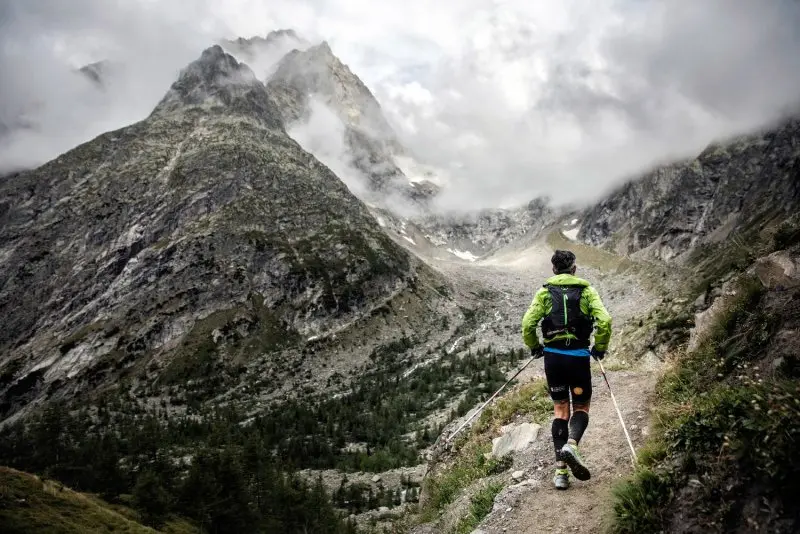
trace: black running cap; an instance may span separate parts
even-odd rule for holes
[[[551,262],[555,270],[558,274],[565,273],[569,273],[576,261],[576,257],[574,253],[568,250],[556,250],[551,258]]]

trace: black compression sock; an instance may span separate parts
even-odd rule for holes
[[[582,436],[588,425],[589,419],[589,413],[582,411],[574,411],[569,422],[569,439],[579,443]]]
[[[552,431],[553,441],[557,462],[561,460],[560,453],[561,448],[566,444],[568,437],[568,421],[565,419],[555,418],[552,423]]]

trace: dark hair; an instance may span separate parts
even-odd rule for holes
[[[556,250],[551,258],[551,262],[557,274],[569,273],[574,265],[575,265],[576,257],[573,252],[566,250]]]

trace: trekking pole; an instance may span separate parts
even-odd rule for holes
[[[597,361],[600,367],[601,372],[606,384],[607,384],[613,403],[617,413],[626,438],[632,453],[632,460],[635,469],[638,461],[638,458],[625,424],[620,410],[614,395],[601,361],[598,359]]]
[[[457,428],[455,432],[446,438],[445,443],[449,443],[455,436],[487,406],[508,384],[512,381],[536,358],[534,356],[523,366],[504,384],[471,416]]]

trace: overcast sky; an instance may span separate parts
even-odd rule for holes
[[[557,202],[594,200],[616,185],[655,163],[698,153],[709,141],[765,125],[800,105],[800,2],[793,0],[705,0],[701,1],[621,0],[463,0],[448,2],[421,0],[133,0],[3,0],[0,9],[0,121],[13,124],[24,107],[23,121],[37,128],[0,140],[0,168],[38,164],[100,133],[145,117],[170,85],[178,70],[219,37],[264,35],[273,29],[292,28],[311,41],[327,39],[333,50],[374,92],[404,143],[422,159],[449,171],[448,204],[471,207],[508,205],[546,194]],[[127,65],[126,74],[104,99],[89,99],[86,81],[70,74],[70,68],[107,57]]]

